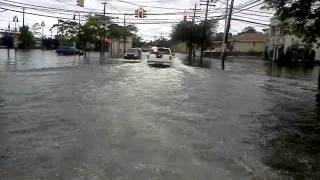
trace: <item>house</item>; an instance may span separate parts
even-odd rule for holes
[[[287,32],[285,29],[286,28],[280,20],[276,17],[275,17],[271,19],[271,20],[269,32],[270,37],[270,41],[268,45],[268,54],[271,60],[275,61],[281,59],[281,57],[285,56],[287,52],[292,52],[293,58],[293,59],[298,60],[307,60],[306,58],[308,57],[311,51],[314,51],[315,55],[315,59],[313,60],[320,60],[320,50],[315,43],[312,44],[303,42],[301,38],[298,37]]]
[[[233,50],[234,52],[245,53],[258,53],[262,54],[264,52],[269,40],[269,37],[266,35],[262,34],[258,32],[246,32],[238,35],[233,38]]]
[[[130,48],[132,48],[132,39],[131,37],[127,37],[125,42],[123,38],[119,39],[108,39],[108,51],[109,51],[111,56],[114,57],[118,57],[123,56],[126,51]],[[124,50],[125,48],[125,52]]]

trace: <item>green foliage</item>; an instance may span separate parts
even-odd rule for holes
[[[31,31],[30,31],[28,26],[23,26],[18,30],[20,31],[19,40],[21,42],[20,44],[20,48],[26,49],[29,48],[33,47],[34,43],[33,39],[33,35]]]
[[[246,27],[242,30],[243,31],[238,34],[239,35],[246,33],[256,33],[257,31],[254,27],[250,26]]]
[[[132,46],[135,47],[142,47],[146,44],[142,41],[142,38],[138,36],[134,35],[132,38]]]
[[[58,37],[61,38],[69,40],[75,40],[77,38],[79,29],[79,25],[78,23],[74,21],[70,21],[68,20],[66,21],[59,19],[58,24],[54,24],[50,30],[54,29],[52,28],[57,28],[58,32],[59,32]]]
[[[109,26],[108,37],[118,39],[120,39],[125,36],[129,37],[133,37],[138,30],[135,26],[131,25],[125,26],[126,27],[122,26],[121,26],[117,24],[112,24]]]
[[[160,38],[162,39],[158,39],[154,42],[153,42],[155,46],[160,47],[171,47],[173,43],[172,40],[164,39],[166,38]]]
[[[124,28],[123,27],[118,25],[119,24],[112,24],[109,26],[108,37],[118,39],[120,39],[123,35]]]
[[[183,21],[178,24],[175,28],[171,36],[172,36],[172,40],[177,41],[186,42],[191,45],[193,44],[197,45],[201,45],[203,40],[207,41],[204,43],[208,46],[212,43],[213,37],[216,31],[216,21],[211,20],[213,21],[209,21],[206,23],[203,22],[199,24],[195,24],[191,22],[185,22]],[[206,27],[206,33],[204,37],[203,36],[203,28]]]
[[[69,21],[59,20],[58,24],[54,24],[50,30],[57,27],[58,32],[58,36],[55,37],[59,40],[60,44],[71,44],[75,41],[78,41],[82,44],[86,42],[95,43],[99,42],[103,36],[105,31],[106,37],[120,39],[126,36],[131,37],[135,36],[135,35],[138,30],[135,26],[131,25],[125,26],[121,26],[117,24],[113,24],[110,17],[106,17],[104,18],[100,16],[90,16],[85,24],[79,27],[78,21]],[[109,28],[104,31],[104,26],[106,26]],[[103,23],[103,19],[105,19],[105,23]]]
[[[32,25],[31,30],[32,34],[35,36],[41,35],[41,33],[39,31],[41,30],[41,26],[40,23],[36,23]]]
[[[81,27],[80,39],[85,42],[89,42],[94,43],[98,42],[99,40],[98,36],[100,36],[103,34],[102,30],[102,25],[98,18],[94,17],[90,17],[87,22],[86,22],[84,26]]]
[[[275,9],[276,13],[285,24],[288,33],[292,33],[302,37],[305,42],[317,42],[317,40],[320,36],[320,7],[319,0],[294,0],[296,1],[290,0],[265,0],[269,7]]]
[[[206,23],[202,22],[199,24],[195,24],[191,22],[185,21],[180,22],[174,29],[172,34],[171,35],[173,41],[175,41],[186,42],[189,50],[189,59],[191,59],[191,52],[193,48],[197,46],[201,46],[203,41],[205,41],[205,48],[206,48],[211,45],[213,41],[213,37],[216,32],[217,22],[214,20],[210,20]],[[204,27],[206,27],[206,33],[203,37]]]

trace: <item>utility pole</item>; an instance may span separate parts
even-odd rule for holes
[[[192,22],[195,23],[196,16],[196,12],[199,10],[200,10],[202,9],[197,9],[197,4],[195,4],[194,9],[189,9],[193,11],[194,11],[193,18],[192,17]]]
[[[78,27],[78,35],[79,45],[79,49],[81,49],[81,41],[80,37],[81,25],[81,16],[79,11],[75,11],[74,13],[73,20],[76,20],[76,12],[78,15],[79,20]],[[79,58],[80,60],[80,56],[81,56],[79,52]]]
[[[194,9],[189,9],[191,10],[195,11],[194,12],[192,20],[193,24],[195,24],[196,17],[196,13],[198,10],[202,10],[201,9],[197,9],[197,4],[195,4]],[[195,50],[196,52],[195,45],[193,45],[192,49],[193,47],[192,51],[193,57],[193,61],[195,58],[196,54]]]
[[[228,19],[228,12],[229,4],[229,0],[226,0],[226,4],[225,17],[224,15],[225,20],[224,33],[221,43],[221,58],[223,55],[224,45],[225,45],[224,41],[226,34],[227,25]]]
[[[230,29],[231,23],[232,14],[233,10],[234,0],[231,0],[231,3],[229,12],[227,25],[225,33],[227,34],[225,34],[224,43],[224,51],[222,57],[222,68],[224,71],[225,67],[225,63],[226,53],[227,47],[228,37]]]
[[[320,92],[320,66],[319,68],[318,81],[318,89]]]
[[[200,64],[202,67],[203,63],[203,53],[206,45],[205,40],[206,42],[206,36],[207,32],[206,31],[208,30],[206,30],[208,15],[209,6],[210,0],[206,0],[206,4],[202,4],[200,5],[205,5],[206,7],[205,19],[204,24],[203,31],[202,42],[201,51]],[[212,3],[213,0],[211,0]]]
[[[25,25],[25,8],[23,6],[22,10],[23,8],[23,28]]]
[[[195,4],[194,11],[193,19],[193,23],[195,23],[195,17],[196,19],[195,15],[196,17],[197,4]]]
[[[106,22],[105,24],[106,19],[105,14],[106,16],[106,6],[107,2],[105,0],[102,4],[104,5],[103,15],[103,19],[102,23],[103,27],[103,31],[101,32],[103,32],[101,40],[100,55],[102,57],[104,56],[105,46],[105,39],[106,35],[105,37],[106,32],[105,30]]]
[[[125,55],[126,52],[126,42],[127,44],[126,37],[126,31],[128,30],[126,26],[126,15],[124,12],[124,25],[123,23],[125,31],[124,36],[124,50],[123,51]]]

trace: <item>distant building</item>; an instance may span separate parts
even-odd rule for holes
[[[109,47],[108,46],[108,51],[109,51],[111,56],[115,57],[119,56],[123,56],[124,54],[124,48],[126,48],[125,52],[126,51],[130,48],[132,48],[132,39],[131,37],[127,37],[125,43],[124,39],[108,39],[108,43],[107,43]],[[126,46],[125,44],[126,42]]]
[[[266,35],[256,32],[248,33],[242,33],[234,37],[232,41],[233,41],[233,50],[234,52],[245,53],[263,53],[269,41],[269,37]]]
[[[320,60],[320,50],[317,46],[316,44],[311,44],[303,42],[302,39],[296,36],[286,32],[285,27],[281,21],[276,17],[275,17],[271,20],[269,32],[270,37],[270,41],[268,45],[268,51],[270,59],[274,60],[274,61],[279,59],[287,53],[285,52],[291,51],[295,57],[292,57],[296,60],[304,60],[311,51],[314,50],[315,54],[315,60]]]

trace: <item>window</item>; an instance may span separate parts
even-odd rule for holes
[[[255,47],[256,43],[257,42],[253,42],[253,47]]]
[[[276,27],[276,34],[279,35],[280,35],[281,31],[281,27]]]
[[[271,28],[271,34],[272,36],[276,34],[276,28],[277,27],[273,26]]]

